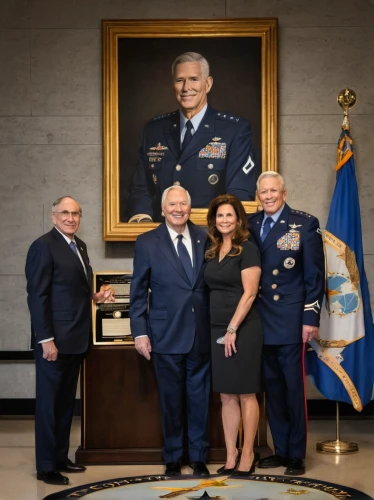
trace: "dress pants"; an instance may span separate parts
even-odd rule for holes
[[[42,347],[38,344],[35,348],[36,378],[36,403],[35,418],[36,466],[38,471],[55,471],[57,463],[64,463],[68,457],[70,432],[74,408],[77,385],[82,356],[81,354],[58,354],[58,359],[54,362],[43,359]]]
[[[305,390],[304,355],[304,343],[284,345],[263,345],[263,372],[266,400],[266,409],[276,454],[286,458],[305,458],[307,433],[307,420]]]
[[[165,463],[172,462],[182,463],[185,413],[187,414],[189,462],[206,461],[208,448],[208,415],[210,391],[210,353],[200,354],[198,347],[197,336],[195,336],[195,342],[190,352],[186,354],[164,354],[152,353],[153,361],[157,378],[162,416],[162,425],[164,442],[163,457]]]

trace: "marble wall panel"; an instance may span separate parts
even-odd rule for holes
[[[26,30],[0,30],[0,116],[18,116],[23,115],[28,116],[31,114],[30,103],[30,33]]]
[[[101,37],[100,30],[76,30],[72,29],[60,30],[47,30],[33,30],[31,36],[31,98],[33,115],[51,116],[58,115],[84,116],[101,114]]]
[[[313,214],[319,219],[321,226],[324,226],[327,220],[328,211],[335,182],[335,169],[334,169],[336,153],[334,148],[329,145],[304,145],[295,144],[291,145],[281,145],[279,148],[280,172],[284,176],[288,192],[287,201],[291,207]]]
[[[13,399],[18,398],[35,398],[35,369],[34,362],[0,362],[0,399],[11,398]]]
[[[0,322],[1,326],[0,345],[0,350],[28,350],[30,346],[30,328],[29,313],[26,301],[26,280],[24,275],[14,276],[0,275],[0,301],[2,305],[0,311]]]
[[[0,28],[28,28],[87,29],[100,27],[102,19],[110,19],[195,18],[225,18],[226,0],[211,0],[207,2],[202,2],[198,0],[191,0],[187,3],[183,0],[126,0],[52,0],[2,0],[0,7]]]
[[[371,83],[374,77],[374,28],[366,28],[350,27],[343,30],[339,28],[311,28],[280,29],[279,46],[279,111],[281,115],[316,114],[337,114],[336,99],[339,91],[347,86],[353,89],[359,98],[355,108],[355,114],[374,114],[374,89]]]
[[[307,0],[301,0],[297,1],[293,0],[267,0],[266,2],[259,0],[226,0],[226,17],[275,17],[279,18],[280,26],[285,27],[336,26],[340,27],[353,26],[374,26],[374,0],[331,0],[327,2],[324,0],[317,0],[310,2]]]
[[[225,18],[226,3],[225,0],[211,0],[208,2],[203,2],[199,0],[191,0],[187,2],[183,0],[157,0],[150,2],[147,0],[115,0],[108,2],[105,0],[96,0],[99,19],[171,19],[175,18],[179,19],[218,18]]]
[[[51,204],[55,199],[64,194],[70,195],[78,199],[85,206],[89,207],[89,202],[97,206],[95,216],[88,215],[87,230],[101,235],[101,146],[53,146],[34,145],[36,146],[0,146],[0,164],[2,165],[3,181],[0,187],[0,197],[2,201],[2,219],[1,223],[2,239],[2,258],[0,264],[0,274],[18,274],[23,271],[24,261],[27,250],[32,241],[50,228],[50,210]]]
[[[49,117],[0,117],[0,144],[8,145],[23,144],[91,144],[101,144],[102,140],[101,131],[101,117],[97,116],[83,117],[55,116]]]

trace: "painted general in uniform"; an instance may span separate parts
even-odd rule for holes
[[[261,251],[262,273],[256,307],[261,317],[264,331],[263,368],[267,413],[276,453],[259,461],[258,468],[269,468],[286,466],[285,475],[297,475],[306,473],[304,460],[306,449],[307,423],[304,378],[304,357],[305,343],[318,336],[321,306],[324,292],[324,257],[322,240],[318,221],[314,216],[292,209],[285,203],[286,193],[282,177],[275,172],[264,172],[258,179],[257,192],[264,211],[249,216],[249,227],[253,240]]]
[[[172,65],[173,85],[175,96],[179,105],[179,110],[156,117],[147,124],[145,128],[137,166],[129,190],[127,209],[128,222],[152,221],[162,221],[160,208],[162,192],[172,185],[180,185],[189,191],[193,208],[206,208],[214,197],[220,194],[229,193],[236,195],[242,201],[254,200],[255,196],[256,171],[253,154],[251,128],[248,121],[230,114],[216,111],[207,104],[207,96],[213,84],[213,79],[209,74],[209,64],[202,55],[192,52],[187,52],[178,57]]]

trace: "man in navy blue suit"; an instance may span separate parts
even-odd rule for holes
[[[82,358],[88,347],[91,328],[91,299],[97,302],[114,301],[113,291],[112,287],[105,286],[97,293],[92,293],[92,271],[87,252],[86,244],[75,235],[79,228],[82,211],[78,203],[69,196],[58,198],[53,204],[52,211],[53,229],[33,242],[27,254],[26,267],[28,302],[31,317],[32,345],[35,354],[36,382],[35,432],[37,479],[49,484],[68,485],[69,479],[60,472],[83,472],[86,468],[68,460],[69,439],[79,372]]]
[[[265,172],[258,177],[257,192],[264,211],[249,216],[249,227],[253,240],[260,250],[262,258],[262,273],[256,306],[262,320],[264,331],[263,372],[265,388],[267,413],[275,450],[274,454],[259,461],[258,467],[265,469],[282,466],[286,466],[285,475],[299,475],[305,473],[305,460],[307,429],[307,422],[304,377],[304,352],[306,343],[318,336],[319,321],[324,290],[325,276],[323,246],[318,221],[315,217],[304,212],[291,209],[285,202],[287,194],[282,177],[275,172]]]
[[[242,201],[254,200],[256,179],[258,174],[254,161],[251,128],[248,121],[231,114],[214,110],[207,104],[207,96],[213,84],[213,79],[209,72],[209,64],[201,54],[188,52],[177,57],[172,66],[173,88],[180,110],[155,117],[146,125],[140,150],[138,164],[130,186],[127,207],[128,222],[152,221],[162,221],[160,210],[162,192],[171,185],[180,185],[190,192],[193,208],[206,208],[214,197],[227,192],[235,195]]]
[[[149,361],[152,356],[159,389],[164,443],[163,453],[167,475],[180,475],[183,449],[183,436],[184,408],[187,407],[188,445],[189,462],[195,475],[207,476],[209,472],[205,464],[208,448],[208,414],[210,383],[210,336],[208,296],[203,277],[206,234],[203,229],[190,222],[191,201],[188,193],[183,187],[173,186],[165,190],[162,197],[162,206],[165,222],[156,229],[145,233],[138,237],[135,245],[134,266],[130,297],[130,311],[131,329],[137,351]]]

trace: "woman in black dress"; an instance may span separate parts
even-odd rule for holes
[[[213,391],[221,393],[222,417],[227,453],[226,464],[216,472],[229,473],[240,476],[252,474],[255,469],[255,461],[253,449],[254,440],[258,426],[259,410],[256,393],[261,391],[261,358],[263,338],[261,322],[253,303],[257,294],[261,272],[260,255],[257,247],[248,241],[249,235],[246,215],[242,204],[237,197],[228,194],[216,197],[210,204],[208,211],[208,236],[211,244],[206,253],[207,265],[205,272],[205,280],[210,290],[210,303]],[[241,455],[236,446],[239,426],[241,417],[243,422],[244,440]]]

